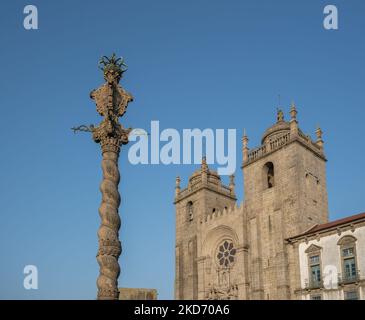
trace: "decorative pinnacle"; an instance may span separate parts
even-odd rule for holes
[[[318,146],[322,149],[323,149],[324,143],[322,139],[322,135],[323,133],[320,127],[318,125],[317,128],[315,132],[317,137],[317,141],[316,142]]]
[[[246,133],[246,129],[243,130],[243,135],[242,140],[243,148],[247,148],[248,144],[248,138]]]
[[[207,172],[208,170],[208,166],[206,160],[206,156],[203,156],[202,161],[201,167],[202,171],[203,172]]]
[[[243,162],[247,162],[248,158],[248,150],[249,152],[248,143],[249,140],[246,134],[246,130],[244,128],[244,133],[242,139],[242,148]]]
[[[294,102],[294,100],[291,104],[290,115],[291,115],[291,119],[295,120],[296,118],[297,113],[296,106]]]
[[[234,174],[230,175],[229,179],[230,177],[230,185],[234,186],[235,185],[234,178],[235,180],[235,175]]]
[[[180,188],[180,183],[181,181],[180,176],[177,176],[176,179],[176,188]]]
[[[323,132],[319,126],[318,124],[316,131],[315,132],[317,137],[317,141],[321,141],[322,140],[322,136]]]
[[[175,188],[175,197],[178,197],[180,192],[180,181],[181,181],[179,176],[176,177]]]
[[[127,69],[127,66],[124,61],[124,57],[123,59],[122,57],[118,58],[116,56],[114,52],[111,57],[104,56],[100,59],[99,64],[99,68],[103,71],[104,77],[105,80],[109,83],[111,83],[115,81],[118,83],[120,80],[123,74]]]
[[[231,176],[230,174],[229,180],[230,178],[229,188],[232,196],[233,194],[234,196],[235,189],[234,191],[235,187],[235,181],[234,183],[235,176],[233,173]]]

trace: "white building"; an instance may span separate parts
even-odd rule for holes
[[[298,255],[294,254],[299,273],[297,276],[300,280],[300,287],[295,291],[297,299],[311,300],[365,300],[365,213],[363,213],[342,219],[315,226],[303,234],[288,239],[288,243]]]

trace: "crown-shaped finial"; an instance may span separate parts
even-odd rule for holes
[[[277,109],[277,122],[280,122],[284,120],[284,114],[282,110],[278,108]]]
[[[99,68],[103,71],[104,77],[105,80],[109,83],[111,83],[115,81],[119,82],[119,81],[123,74],[127,69],[127,66],[124,61],[124,58],[120,57],[121,58],[117,58],[115,53],[113,53],[111,57],[104,56],[100,59],[99,64]]]

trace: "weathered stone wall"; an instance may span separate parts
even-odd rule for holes
[[[224,209],[208,216],[202,220],[198,229],[198,255],[199,299],[216,298],[221,298],[240,299],[247,299],[246,285],[247,271],[247,239],[245,238],[244,209],[243,204],[239,207],[235,206]],[[226,241],[233,244],[234,254],[232,263],[226,268],[220,265],[217,256],[219,252],[216,250]],[[214,292],[217,296],[213,298]]]
[[[155,289],[135,288],[119,288],[119,300],[157,300],[157,290]]]
[[[298,142],[293,142],[244,167],[244,196],[247,208],[248,226],[248,231],[250,242],[249,266],[251,271],[249,277],[251,297],[255,299],[290,299],[289,261],[288,254],[284,243],[285,239],[303,232],[316,223],[325,223],[328,219],[327,194],[325,180],[325,161]],[[268,188],[267,179],[264,167],[269,162],[274,164],[274,184],[273,188]]]
[[[195,178],[189,181],[188,188],[179,193],[175,199],[176,215],[176,245],[175,252],[176,264],[175,287],[175,299],[204,299],[208,284],[210,280],[205,279],[205,272],[211,269],[207,264],[213,261],[206,262],[206,256],[202,253],[205,249],[203,243],[208,247],[211,246],[211,241],[206,242],[206,234],[212,227],[209,222],[226,209],[231,208],[235,206],[236,198],[230,193],[229,189],[221,184],[216,178],[216,174],[208,172],[205,178],[203,169]],[[188,210],[188,203],[192,203],[192,217]],[[234,219],[236,226],[242,228],[243,222],[237,225],[237,220]]]

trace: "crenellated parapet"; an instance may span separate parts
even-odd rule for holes
[[[244,206],[244,202],[241,202],[239,206],[236,202],[234,206],[233,206],[222,209],[224,210],[219,210],[219,209],[212,213],[207,214],[205,217],[200,220],[201,225],[202,224],[217,223],[215,222],[221,219],[225,220],[227,216],[237,215],[241,214]]]

